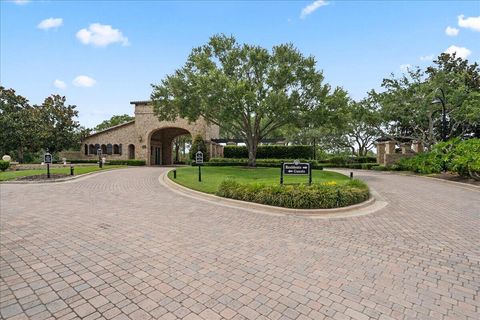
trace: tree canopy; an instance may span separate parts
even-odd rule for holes
[[[316,70],[316,60],[312,57],[306,57],[290,44],[283,44],[273,47],[271,51],[261,47],[247,44],[239,44],[234,38],[223,35],[217,35],[212,37],[207,44],[193,49],[184,66],[162,80],[161,84],[153,85],[151,97],[156,115],[162,120],[173,120],[180,117],[193,121],[202,118],[211,123],[218,125],[224,132],[244,138],[249,152],[249,166],[255,166],[257,146],[260,140],[276,130],[288,124],[297,125],[303,124],[310,117],[321,119],[325,112],[337,97],[345,97],[345,92],[339,88],[332,90],[328,84],[324,84],[323,72]]]
[[[46,98],[42,104],[38,105],[30,105],[29,101],[24,97],[16,94],[15,90],[0,87],[0,153],[5,154],[15,155],[18,160],[23,161],[25,152],[33,153],[43,149],[47,149],[51,152],[61,151],[78,145],[78,135],[79,123],[74,119],[79,115],[76,106],[66,104],[66,98],[58,95],[52,95]]]
[[[115,115],[110,118],[111,119],[105,120],[96,126],[92,129],[96,132],[102,131],[112,127],[118,125],[128,122],[133,121],[135,118],[126,114],[122,114],[124,115]]]

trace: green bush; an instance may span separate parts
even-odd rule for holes
[[[480,178],[480,139],[470,139],[458,143],[452,156],[450,157],[448,165],[449,169],[463,176],[469,176],[476,179]]]
[[[386,171],[388,170],[385,166],[381,165],[375,165],[370,168],[371,170],[380,171]]]
[[[8,161],[0,160],[0,169],[2,172],[6,171],[9,167],[10,166],[10,162]]]
[[[248,159],[223,158],[213,158],[203,165],[210,166],[248,166]],[[292,162],[292,159],[257,159],[256,163],[258,167],[280,167],[283,162]],[[307,162],[311,163],[313,169],[317,169],[322,170],[324,166],[320,166],[317,161],[305,159],[299,159],[300,162]]]
[[[146,161],[144,160],[130,159],[128,160],[110,160],[109,159],[108,164],[113,165],[120,165],[137,166],[142,166],[146,165]]]
[[[196,153],[200,150],[203,154],[203,161],[206,162],[209,160],[209,156],[206,143],[200,135],[197,135],[193,140],[191,148],[189,152],[190,155],[190,159],[194,161],[192,161],[194,164],[196,157]]]
[[[338,155],[340,156],[336,156],[328,158],[322,159],[322,162],[329,163],[333,165],[340,165],[351,164],[372,163],[376,163],[376,157],[368,156],[360,156],[354,157],[347,155]]]
[[[276,186],[257,184],[241,184],[232,179],[222,181],[216,194],[223,197],[252,202],[281,207],[301,209],[321,209],[342,207],[359,203],[369,198],[369,190],[367,186],[359,180],[352,180],[343,185],[338,185],[334,183],[314,184],[310,186],[305,184],[295,185],[274,185]]]
[[[271,145],[262,145],[257,147],[257,159],[309,159],[313,157],[313,147],[308,145],[295,145],[291,146]],[[248,158],[248,151],[246,146],[224,146],[224,158]]]
[[[98,163],[98,159],[76,159],[68,160],[67,158],[67,162],[69,162],[73,164],[79,163],[77,164],[84,163]]]

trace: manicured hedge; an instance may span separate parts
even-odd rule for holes
[[[71,160],[67,159],[67,162],[74,164],[79,163],[77,164],[84,163],[98,163],[98,159],[75,159]],[[60,163],[64,163],[61,161],[57,162]]]
[[[335,157],[326,158],[321,160],[321,162],[330,163],[338,165],[348,164],[365,163],[376,163],[376,157],[368,156],[360,156],[356,157],[348,156],[333,156]]]
[[[115,165],[120,165],[137,166],[142,166],[146,165],[146,161],[145,160],[141,160],[132,159],[128,160],[110,160],[109,159],[108,164]]]
[[[233,180],[225,180],[220,184],[219,189],[216,194],[223,197],[252,202],[288,208],[305,209],[321,209],[342,207],[359,203],[365,201],[369,198],[369,190],[367,186],[359,180],[352,180],[343,185],[338,185],[334,182],[330,183],[307,185],[274,185],[276,186],[257,184],[241,184]]]
[[[275,145],[262,145],[258,146],[257,153],[257,159],[301,159],[308,159],[313,157],[313,150],[312,146],[306,145],[285,146]],[[248,158],[248,151],[246,146],[224,146],[224,158]]]
[[[205,166],[248,166],[248,159],[223,158],[213,158],[208,162],[204,163]],[[292,159],[257,159],[256,162],[258,167],[280,167],[283,162],[292,162]],[[319,165],[317,161],[305,159],[298,159],[302,162],[309,162],[312,164],[312,168],[321,170],[324,168]]]
[[[326,168],[328,167],[333,168],[340,168],[359,169],[370,169],[374,166],[378,166],[377,162],[373,163],[339,163],[341,164],[335,163],[325,163],[321,162],[317,165],[319,165]]]

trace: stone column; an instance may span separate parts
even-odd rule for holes
[[[395,148],[396,144],[395,141],[389,141],[385,142],[385,154],[394,154],[395,152]]]
[[[422,153],[424,151],[422,142],[420,141],[414,141],[412,145],[412,148],[415,153]]]
[[[385,151],[385,142],[378,142],[376,143],[377,155],[377,163],[379,164],[383,164]]]

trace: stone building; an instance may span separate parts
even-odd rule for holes
[[[390,140],[376,142],[377,154],[377,163],[384,166],[389,166],[394,164],[400,160],[400,159],[413,156],[424,151],[423,144],[419,141],[413,141],[402,143],[400,145],[400,149],[397,148],[397,142]]]
[[[219,138],[219,127],[215,125],[209,124],[204,120],[200,119],[190,124],[186,119],[180,118],[173,122],[165,121],[160,121],[154,114],[153,109],[149,101],[134,101],[130,103],[135,106],[135,120],[97,132],[85,138],[82,142],[82,150],[77,156],[69,155],[64,155],[68,158],[97,159],[97,149],[102,149],[102,155],[108,159],[138,159],[145,160],[147,165],[169,165],[173,163],[173,139],[179,136],[187,134],[193,138],[199,134],[207,143],[211,157],[219,157],[223,156],[223,146],[211,140]]]

